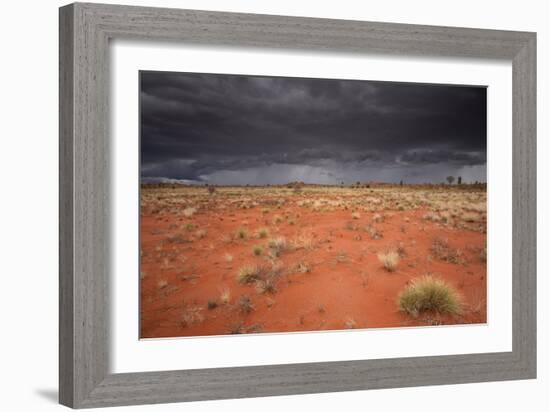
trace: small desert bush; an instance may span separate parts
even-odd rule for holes
[[[396,268],[399,262],[399,256],[398,252],[394,251],[390,251],[386,253],[379,253],[378,256],[379,261],[383,264],[384,268],[388,271],[391,272],[395,271]]]
[[[256,283],[256,289],[257,293],[262,294],[268,294],[266,293],[275,294],[277,291],[277,287],[276,289],[275,281],[273,277],[269,277],[265,279],[257,282]]]
[[[185,217],[191,217],[196,213],[197,209],[193,207],[188,207],[183,210],[183,213]]]
[[[261,239],[266,238],[268,237],[269,233],[268,229],[266,228],[261,228],[256,231],[256,236]]]
[[[227,288],[223,288],[222,290],[221,288],[219,300],[221,304],[228,304],[230,301],[231,297],[231,293],[229,289]]]
[[[209,299],[207,303],[207,308],[210,310],[212,310],[218,307],[218,302],[214,299]]]
[[[253,254],[256,256],[261,256],[263,252],[263,248],[261,246],[257,245],[253,247]]]
[[[243,239],[243,240],[248,238],[248,231],[244,228],[239,228],[236,233],[236,237],[239,239]]]
[[[345,325],[347,329],[354,329],[357,327],[357,323],[354,318],[348,317],[345,321]]]
[[[426,311],[436,312],[442,314],[456,314],[460,313],[461,307],[460,295],[449,285],[444,281],[430,276],[426,276],[415,280],[403,290],[399,296],[399,306],[401,310],[415,317],[420,313]]]
[[[242,284],[251,283],[259,279],[261,274],[262,270],[259,266],[248,265],[240,268],[237,274],[237,281]]]
[[[281,252],[285,250],[287,247],[287,243],[286,238],[279,236],[280,237],[273,238],[269,240],[268,245],[268,246],[271,251],[275,256],[279,256]]]
[[[367,225],[364,229],[364,230],[373,240],[377,240],[383,237],[382,234],[375,226],[371,225]]]
[[[275,215],[273,218],[273,223],[276,224],[281,223],[283,221],[283,217],[279,215]]]
[[[360,219],[361,216],[359,212],[355,212],[351,214],[351,217],[354,219]]]
[[[291,241],[291,246],[289,246],[293,249],[298,249],[313,250],[315,247],[315,241],[313,237],[313,236],[306,234],[302,234],[297,236]]]
[[[458,264],[463,263],[462,253],[460,249],[458,249],[451,247],[447,239],[437,237],[433,240],[431,251],[435,258],[449,263]]]
[[[254,307],[249,296],[245,295],[242,295],[239,300],[238,302],[239,308],[243,313],[249,313],[253,311]]]
[[[246,330],[242,322],[241,322],[230,325],[228,330],[229,334],[242,334],[246,332]]]
[[[192,326],[190,325],[202,323],[204,320],[204,316],[202,313],[202,309],[198,306],[185,306],[182,312],[181,319],[181,323],[183,327]]]
[[[374,214],[372,219],[375,223],[379,223],[384,221],[384,217],[380,214],[376,213],[377,214]]]
[[[304,261],[301,261],[297,263],[295,267],[295,271],[299,273],[309,273],[311,270],[311,268],[308,263]]]

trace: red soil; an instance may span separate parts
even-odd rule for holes
[[[374,224],[384,237],[374,240],[362,230],[355,230],[354,226],[362,228],[371,223],[374,213],[361,212],[360,219],[352,219],[350,211],[317,212],[292,205],[265,215],[257,208],[229,212],[215,211],[200,212],[189,218],[169,213],[141,215],[141,246],[140,325],[142,338],[210,335],[255,332],[277,332],[413,326],[417,325],[486,323],[486,265],[479,252],[485,248],[486,236],[483,232],[466,230],[427,221],[422,218],[428,210],[395,211],[382,222]],[[254,256],[252,250],[254,245],[262,245],[266,255],[268,239],[254,238],[254,232],[261,227],[268,227],[271,236],[285,236],[289,241],[300,235],[311,236],[315,245],[309,249],[302,248],[281,252],[280,261],[287,270],[280,277],[274,294],[258,294],[253,284],[239,284],[236,278],[239,268],[247,264],[261,264],[266,262],[265,256]],[[426,274],[433,274],[455,287],[462,297],[465,310],[459,315],[422,314],[415,318],[400,311],[397,302],[399,293],[413,279]],[[463,262],[456,264],[438,260],[431,255],[432,242],[437,237],[447,238],[451,246],[461,250]],[[385,271],[376,254],[399,246],[405,251],[394,273]],[[241,295],[249,296],[255,310],[244,314],[237,304]],[[277,224],[272,222],[274,214],[298,216],[295,225],[290,225],[287,220]],[[306,262],[311,269],[308,273],[289,273],[298,262]],[[241,227],[247,228],[250,237],[244,239],[229,239]],[[230,303],[222,304],[219,299],[222,288],[231,292]],[[203,239],[196,236],[196,229],[207,230]],[[208,300],[217,301],[216,308],[208,308]],[[197,227],[191,231],[184,229],[189,222]],[[233,255],[232,262],[225,261],[225,254]]]

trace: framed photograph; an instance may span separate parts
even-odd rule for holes
[[[75,408],[265,396],[533,378],[536,374],[536,35],[532,33],[77,3],[60,8],[60,403]]]

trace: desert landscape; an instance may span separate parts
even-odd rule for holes
[[[315,185],[296,182],[284,185],[244,186],[203,186],[168,184],[142,184],[140,199],[140,337],[147,338],[331,330],[486,323],[486,184],[436,184],[432,185],[390,184]]]

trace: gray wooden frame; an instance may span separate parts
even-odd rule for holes
[[[296,394],[535,378],[536,372],[536,41],[534,33],[305,18],[77,3],[60,8],[60,299],[59,315],[60,403],[76,408]],[[155,40],[304,50],[319,50],[506,59],[513,64],[513,348],[511,352],[388,359],[119,374],[109,374],[108,327],[108,235],[109,105],[108,96],[109,40],[114,38]]]

